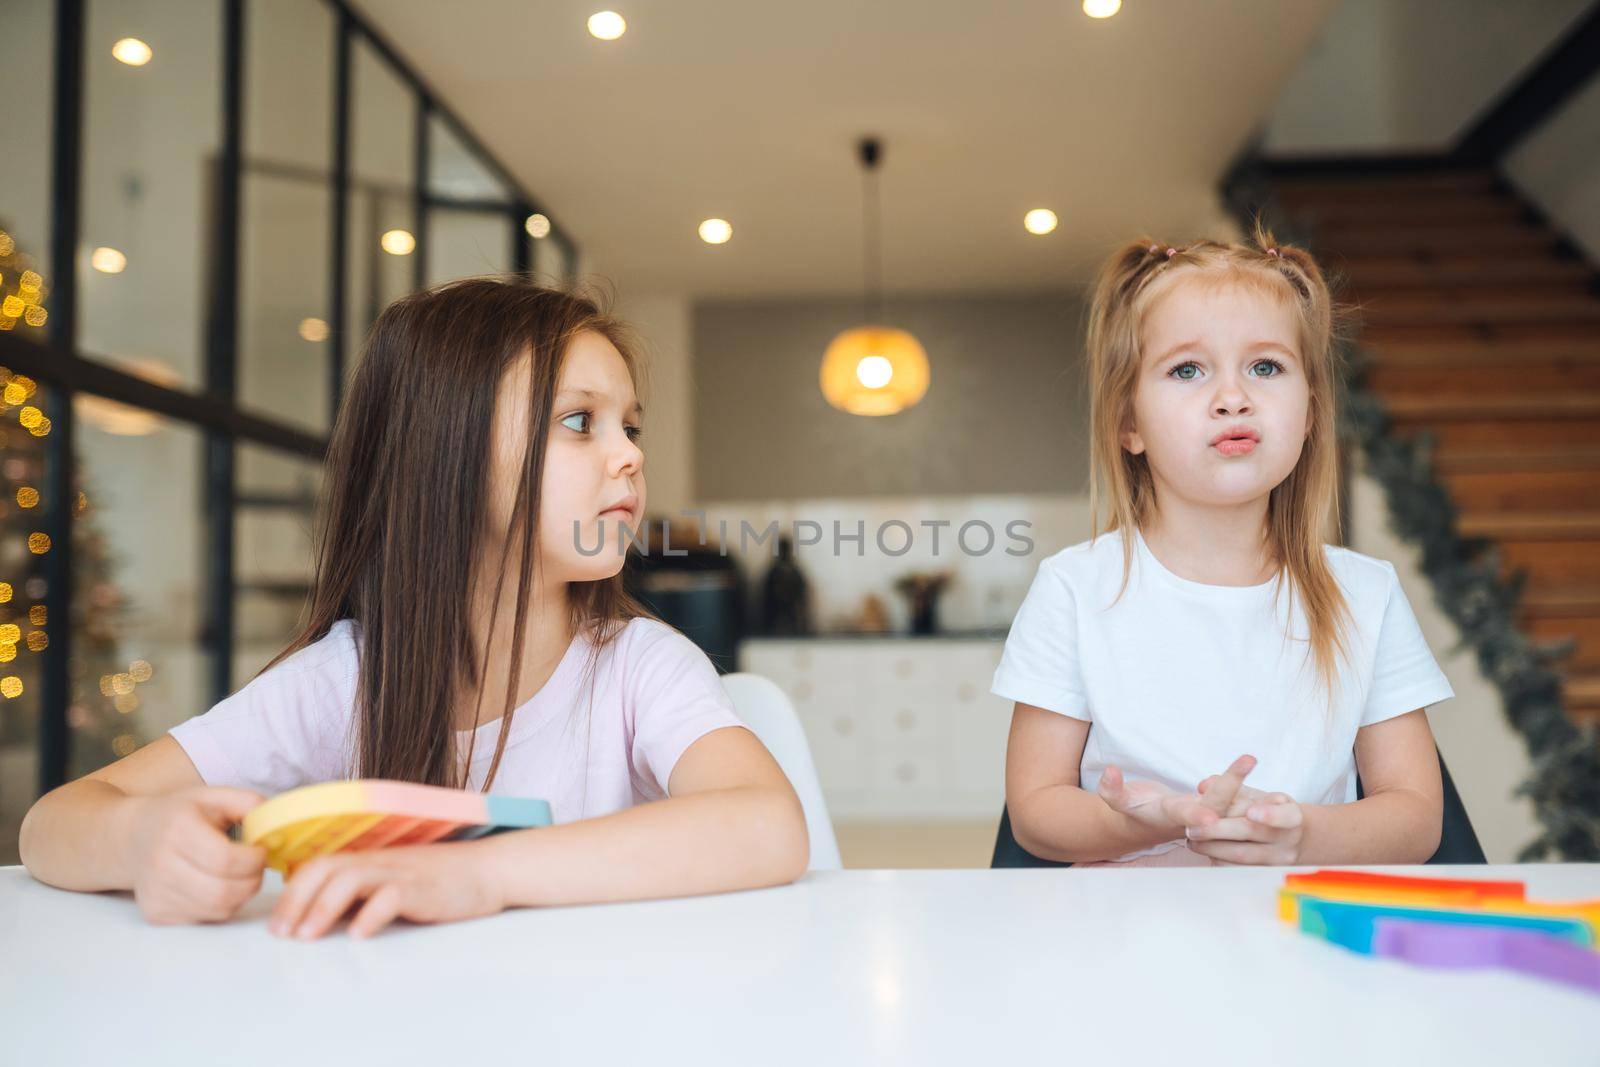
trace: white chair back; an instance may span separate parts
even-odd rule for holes
[[[836,870],[843,866],[822,791],[803,728],[789,698],[777,684],[764,676],[741,672],[724,675],[721,680],[740,717],[770,751],[792,784],[804,808],[810,842],[809,870]]]

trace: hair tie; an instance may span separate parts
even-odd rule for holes
[[[1278,250],[1275,248],[1270,248],[1266,250],[1266,254],[1273,257],[1280,258]]]
[[[1166,254],[1169,259],[1176,254],[1176,249],[1172,247],[1168,247],[1166,250]]]
[[[1159,250],[1159,245],[1153,244],[1147,250],[1152,254],[1156,254]]]

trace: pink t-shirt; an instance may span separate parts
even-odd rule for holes
[[[583,636],[575,638],[547,683],[512,715],[511,732],[490,793],[547,799],[557,823],[598,816],[666,796],[670,775],[680,756],[695,740],[715,729],[742,726],[707,656],[685,636],[663,623],[643,618],[632,620],[600,655],[588,686],[591,643]],[[171,729],[207,784],[249,788],[268,795],[300,785],[351,777],[353,722],[358,665],[357,628],[351,620],[336,623],[323,639],[287,658],[208,711]],[[467,787],[481,790],[503,722],[499,718],[477,728]],[[458,750],[464,756],[472,731],[458,731]]]

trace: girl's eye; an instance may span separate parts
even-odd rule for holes
[[[636,442],[641,438],[644,432],[643,428],[639,426],[627,426],[625,431],[630,440]]]
[[[1256,375],[1259,377],[1274,377],[1285,372],[1285,367],[1279,361],[1271,359],[1261,359],[1254,364],[1252,369],[1264,367],[1270,368],[1270,372]]]
[[[1198,365],[1191,360],[1178,365],[1168,372],[1170,377],[1185,381],[1193,380],[1198,373],[1199,369]]]
[[[592,415],[589,411],[576,412],[561,419],[560,424],[569,428],[576,432],[585,434],[589,432]],[[581,425],[572,425],[575,420],[581,421]]]

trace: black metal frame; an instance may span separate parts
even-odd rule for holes
[[[41,525],[53,545],[44,559],[48,617],[60,621],[43,653],[37,784],[41,794],[65,781],[71,765],[70,679],[73,578],[72,508],[75,441],[74,397],[80,393],[105,397],[201,429],[205,436],[206,587],[210,698],[218,701],[230,691],[234,639],[236,507],[263,502],[237,490],[236,448],[240,441],[317,460],[325,454],[326,439],[266,416],[239,409],[237,396],[240,247],[246,33],[249,0],[217,0],[222,13],[221,78],[218,87],[222,126],[207,247],[193,253],[210,255],[205,311],[204,383],[200,392],[161,386],[97,360],[78,348],[76,261],[81,213],[88,0],[55,0],[49,235],[51,328],[42,339],[0,333],[0,362],[49,386],[46,400],[52,431],[45,440],[45,507]],[[522,223],[530,213],[544,210],[386,39],[344,0],[322,0],[333,12],[332,141],[327,182],[330,191],[328,389],[332,413],[339,409],[350,351],[343,331],[347,321],[352,111],[352,60],[355,41],[365,40],[416,101],[413,167],[415,244],[412,281],[420,287],[426,275],[429,211],[436,206],[504,212],[515,271],[527,273],[533,252]],[[510,193],[507,201],[454,200],[429,190],[430,127],[437,118]],[[567,232],[553,225],[549,238],[560,246],[571,274],[579,251]]]

